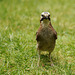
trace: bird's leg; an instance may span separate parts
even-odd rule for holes
[[[38,64],[37,64],[39,67],[40,63],[40,53],[41,53],[38,49],[38,55],[39,59],[38,60]]]
[[[49,52],[49,59],[51,59],[50,54],[51,56],[51,52]]]
[[[51,52],[49,52],[49,57],[51,64],[49,65],[53,66],[54,66],[54,65],[51,58]]]

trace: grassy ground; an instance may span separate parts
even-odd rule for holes
[[[75,0],[0,0],[0,75],[75,75],[75,14],[75,8],[74,10],[75,4]],[[37,29],[38,29],[40,24],[39,19],[40,19],[40,15],[43,11],[47,11],[51,13],[51,19],[53,27],[54,27],[58,34],[58,38],[57,40],[55,49],[52,54],[52,59],[54,63],[54,65],[52,68],[49,63],[48,53],[41,55],[41,62],[40,67],[37,67],[38,55],[38,53],[36,49],[36,42],[35,38]],[[42,66],[42,64],[45,64],[45,67]]]

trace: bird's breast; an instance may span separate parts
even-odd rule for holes
[[[38,40],[37,43],[37,49],[43,50],[47,50],[45,49],[49,50],[53,50],[55,45],[55,41],[54,37],[53,32],[50,28],[45,28],[41,29],[41,30],[39,34],[40,38],[39,42]]]
[[[53,32],[50,28],[46,27],[48,28],[43,28],[40,33],[41,38],[43,38],[47,40],[48,39],[54,38],[53,37]]]

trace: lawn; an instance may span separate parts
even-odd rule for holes
[[[75,7],[75,0],[0,0],[0,75],[75,75]],[[37,65],[38,57],[38,53],[36,49],[36,32],[38,29],[40,25],[40,16],[43,11],[47,11],[51,13],[51,21],[53,26],[57,32],[58,34],[58,38],[56,42],[56,46],[54,50],[51,55],[54,65],[53,67],[50,66],[49,57],[48,59],[48,54],[47,52],[43,52],[41,56],[41,62],[39,68]],[[46,66],[42,66],[43,63]]]

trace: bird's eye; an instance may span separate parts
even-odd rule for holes
[[[44,17],[44,15],[40,15],[43,17]]]
[[[49,16],[50,18],[50,15]]]

